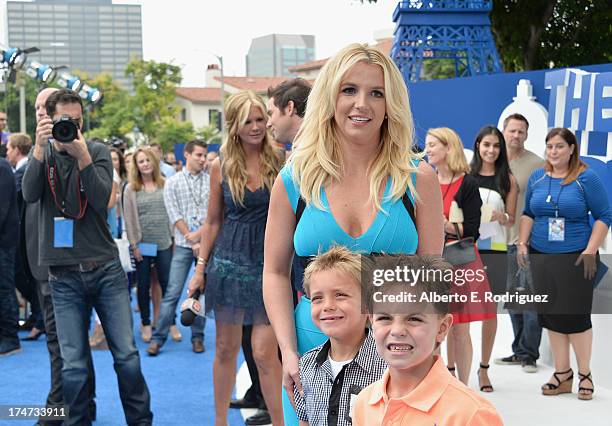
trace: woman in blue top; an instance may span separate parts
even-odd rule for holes
[[[304,344],[301,332],[296,335],[290,280],[290,269],[293,253],[301,257],[313,256],[337,244],[361,253],[416,253],[441,254],[443,246],[442,202],[435,173],[425,162],[418,162],[418,156],[412,152],[413,128],[406,87],[397,66],[379,50],[363,45],[351,44],[327,62],[317,79],[310,95],[303,123],[294,143],[294,151],[273,187],[265,239],[264,268],[264,302],[282,352],[284,387],[291,396],[295,385],[301,390],[298,367],[299,353],[323,343],[323,336]],[[308,318],[311,309],[307,308],[300,327],[308,329],[304,334],[316,335],[317,330]],[[309,305],[303,297],[297,312]],[[410,212],[416,204],[416,214],[413,221]],[[286,410],[285,422],[290,423]]]
[[[597,251],[606,237],[612,219],[612,215],[606,191],[599,177],[579,159],[579,149],[576,138],[570,130],[563,128],[554,128],[546,136],[546,168],[537,170],[531,175],[526,190],[525,209],[520,223],[517,256],[519,265],[525,265],[529,247],[534,282],[539,293],[550,295],[548,304],[540,307],[539,322],[548,332],[556,371],[548,382],[542,386],[543,395],[555,395],[572,392],[573,371],[570,367],[570,344],[574,350],[578,365],[579,385],[578,399],[591,399],[594,390],[590,369],[592,338],[591,312]],[[592,227],[589,220],[589,211],[595,221]]]

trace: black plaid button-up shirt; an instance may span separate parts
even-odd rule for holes
[[[324,344],[305,353],[300,359],[300,378],[304,394],[303,398],[295,389],[295,399],[298,419],[309,422],[310,426],[348,426],[352,424],[350,413],[352,400],[363,389],[381,378],[387,366],[383,359],[378,355],[371,331],[366,331],[367,335],[357,354],[353,360],[344,366],[334,379],[328,355],[331,345],[329,340]]]

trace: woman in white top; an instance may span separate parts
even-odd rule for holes
[[[518,183],[511,173],[507,157],[506,145],[503,135],[496,127],[490,125],[482,128],[476,137],[474,148],[474,155],[470,165],[472,174],[477,180],[482,201],[481,220],[477,245],[484,264],[487,268],[487,274],[492,291],[499,294],[505,290],[507,264],[506,251],[506,228],[511,226],[514,222],[518,193]],[[497,328],[497,317],[483,320],[482,333],[482,352],[480,366],[478,373],[480,391],[487,392],[493,391],[487,372]]]

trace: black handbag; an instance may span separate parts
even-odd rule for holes
[[[460,235],[458,225],[454,222],[454,228],[455,226],[457,240],[446,243],[443,250],[443,258],[453,266],[468,264],[476,260],[474,237],[460,238]]]

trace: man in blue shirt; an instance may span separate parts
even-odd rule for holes
[[[161,173],[166,179],[176,174],[176,170],[171,166],[164,161],[164,155],[163,150],[160,144],[156,143],[151,144],[151,148],[158,158],[160,162],[160,169]]]

